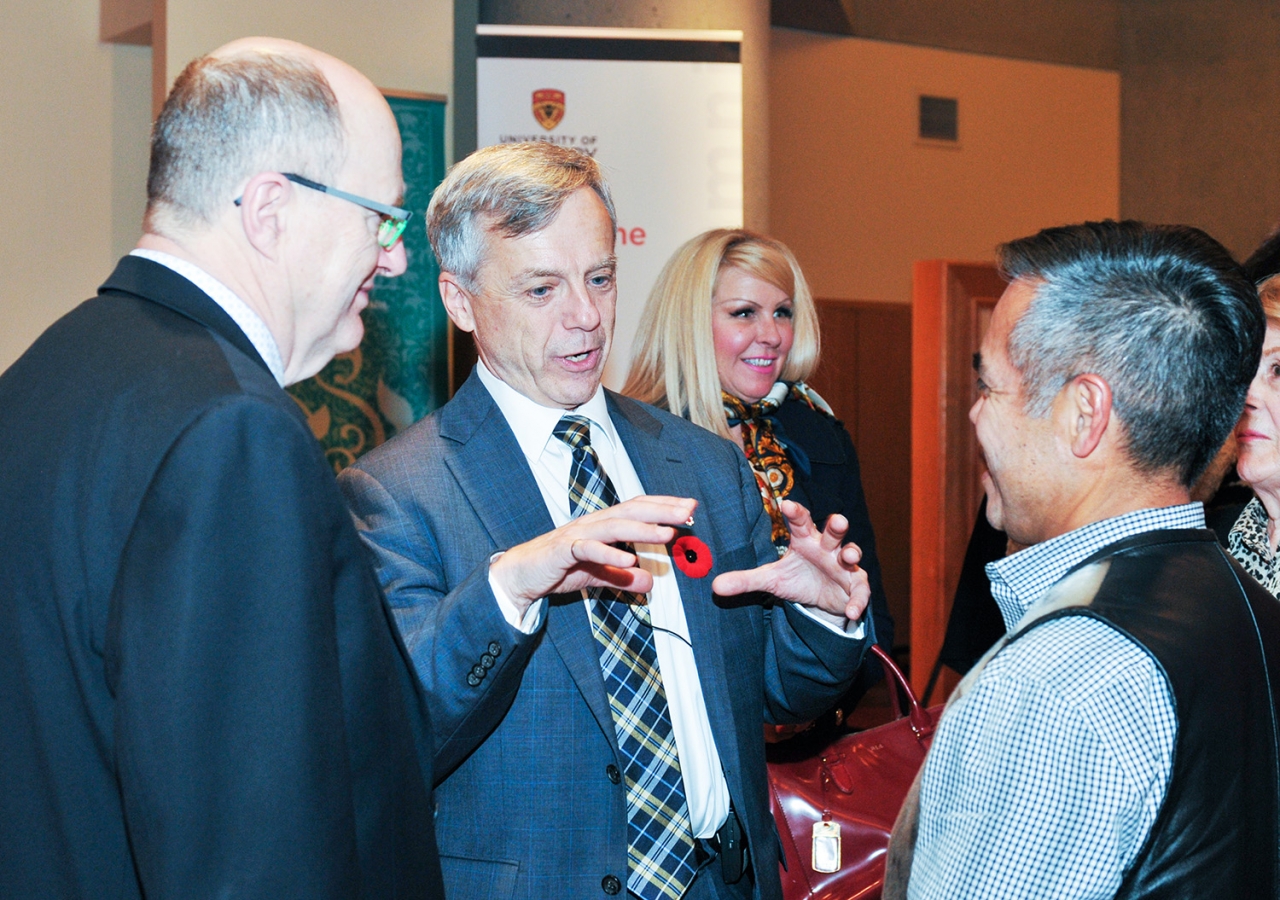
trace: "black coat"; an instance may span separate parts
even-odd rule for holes
[[[6,425],[0,496],[0,896],[17,898],[434,897],[441,893],[431,814],[429,743],[421,697],[333,477],[297,406],[279,387],[246,337],[211,299],[178,274],[142,258],[126,257],[95,298],[58,321],[0,379],[0,420]]]
[[[894,627],[885,596],[872,526],[867,509],[861,482],[858,458],[849,434],[841,422],[811,408],[806,404],[788,397],[774,413],[784,443],[801,449],[809,459],[809,474],[805,474],[791,453],[789,458],[795,473],[795,487],[789,497],[809,509],[814,522],[821,528],[832,514],[839,513],[849,520],[849,529],[846,540],[857,544],[862,551],[861,567],[867,572],[871,591],[870,608],[878,645],[887,652],[892,652]],[[846,714],[867,690],[884,676],[876,658],[868,653],[861,672],[841,703]]]

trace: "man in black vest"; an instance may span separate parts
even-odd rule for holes
[[[443,893],[433,833],[431,766],[450,764],[426,731],[425,705],[333,476],[300,411],[281,386],[308,377],[362,338],[361,312],[375,277],[404,272],[401,146],[395,118],[372,82],[339,60],[291,42],[249,38],[194,61],[178,78],[154,129],[144,236],[93,298],[54,324],[0,379],[0,419],[9,431],[0,468],[0,898],[435,898]]]
[[[951,700],[917,786],[895,828],[886,896],[1014,898],[1181,897],[1276,898],[1278,887],[1277,720],[1280,691],[1280,605],[1220,550],[1187,488],[1216,452],[1235,424],[1260,357],[1265,322],[1254,289],[1224,249],[1197,229],[1105,222],[1050,229],[1000,248],[1001,266],[1009,282],[975,357],[979,397],[969,413],[984,454],[988,519],[1026,549],[986,567],[1009,632],[961,683]]]

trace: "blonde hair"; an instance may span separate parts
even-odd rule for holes
[[[1280,274],[1276,274],[1265,279],[1257,285],[1257,289],[1264,313],[1268,320],[1276,321],[1280,325]]]
[[[633,346],[633,362],[622,393],[667,409],[727,439],[730,435],[723,407],[712,330],[712,298],[722,272],[735,268],[784,292],[792,300],[794,340],[781,377],[790,382],[806,380],[816,368],[821,347],[816,308],[796,258],[784,243],[741,229],[716,229],[704,233],[682,245],[665,265],[648,298]]]

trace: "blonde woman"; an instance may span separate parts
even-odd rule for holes
[[[816,307],[795,257],[783,243],[748,231],[719,229],[704,233],[682,246],[666,264],[646,304],[635,342],[632,367],[622,393],[673,411],[741,446],[758,480],[763,507],[772,520],[773,540],[780,555],[786,551],[790,536],[779,503],[788,498],[807,507],[820,528],[831,514],[843,514],[851,524],[846,539],[859,545],[871,588],[871,608],[877,643],[890,651],[893,632],[860,479],[858,460],[849,434],[820,397],[804,383],[817,366],[820,344]],[[845,712],[883,673],[871,657],[840,712]]]

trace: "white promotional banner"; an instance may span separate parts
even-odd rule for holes
[[[618,216],[617,242],[619,297],[613,347],[605,375],[606,386],[618,388],[625,379],[634,335],[646,298],[664,263],[683,242],[710,228],[742,226],[742,83],[738,60],[741,32],[481,26],[477,30],[478,145],[537,140],[580,148],[600,161],[612,190]]]

